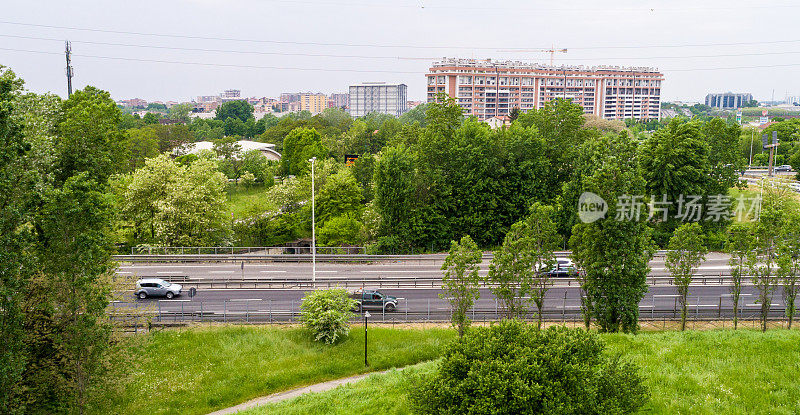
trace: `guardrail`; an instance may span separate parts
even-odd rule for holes
[[[157,263],[180,262],[311,262],[313,257],[311,254],[265,254],[251,253],[249,254],[188,254],[154,255],[145,254],[139,255],[117,255],[112,258],[120,262],[153,262]],[[448,254],[441,253],[439,254],[402,255],[335,254],[316,254],[316,261],[336,263],[350,262],[355,263],[387,261],[423,261],[442,262]],[[553,253],[558,257],[566,257],[571,255],[571,251],[560,251]],[[666,250],[655,251],[654,258],[664,257]],[[485,261],[493,259],[493,254],[491,252],[482,254]]]
[[[252,298],[220,301],[167,300],[155,301],[116,301],[109,306],[108,312],[113,319],[127,325],[142,325],[147,322],[158,323],[295,323],[300,321],[300,300],[279,301],[267,299]],[[424,299],[414,300],[401,298],[395,311],[391,312],[381,308],[369,309],[372,321],[388,323],[427,322],[444,322],[450,320],[450,307],[445,299]],[[690,303],[687,307],[689,321],[703,321],[729,319],[733,316],[733,305],[729,295],[690,297]],[[680,321],[680,308],[675,295],[657,295],[643,299],[639,305],[639,316],[641,321]],[[578,298],[547,298],[542,317],[547,321],[582,321],[582,312],[577,304]],[[502,317],[502,306],[494,299],[480,299],[468,313],[473,321],[496,321]],[[750,294],[742,294],[739,318],[743,320],[756,320],[759,316],[760,304],[754,304]],[[785,308],[782,304],[771,304],[769,318],[774,321],[783,321]],[[363,318],[360,313],[353,313],[352,322],[358,322]],[[535,309],[530,309],[527,317],[533,318]]]
[[[308,278],[300,279],[296,278],[262,277],[226,278],[191,277],[182,275],[169,275],[160,274],[152,276],[140,275],[139,278],[160,278],[170,282],[182,284],[187,288],[192,287],[199,289],[299,289],[332,288],[442,288],[442,277],[319,277],[313,282]],[[700,285],[717,286],[730,285],[732,281],[730,275],[695,275],[692,280],[693,285]],[[651,286],[674,286],[673,278],[669,276],[647,276],[647,283]],[[580,282],[574,278],[551,278],[551,287],[580,287]],[[744,286],[752,285],[751,277],[746,276],[742,280]],[[494,286],[481,281],[480,288],[490,288]]]

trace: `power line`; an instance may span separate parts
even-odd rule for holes
[[[420,75],[420,71],[375,70],[344,69],[336,68],[318,68],[296,67],[270,66],[235,64],[167,60],[122,57],[120,56],[111,56],[80,54],[71,53],[71,56],[98,59],[127,61],[170,64],[193,65],[217,67],[243,68],[252,69],[296,70],[303,71],[338,72],[375,73],[408,74]],[[800,63],[790,63],[786,64],[775,64],[717,67],[668,69],[662,70],[665,72],[682,72],[745,69],[767,68],[790,67],[800,66]],[[0,50],[16,52],[31,53],[53,55],[61,55],[61,52],[44,51],[24,49],[6,48],[0,47]]]
[[[353,55],[277,52],[253,51],[222,49],[167,46],[95,41],[74,40],[73,43],[106,46],[129,47],[151,49],[174,50],[203,52],[245,54],[283,56],[321,57],[344,58],[371,59],[414,60],[422,60],[431,61],[439,58],[428,56],[424,57],[420,56]],[[642,57],[638,56],[616,57],[602,57],[603,60],[682,59],[736,57],[787,55],[800,54],[800,51],[781,51],[777,52],[736,53],[724,54],[689,55],[675,56],[656,56]],[[61,42],[61,39],[31,36],[0,34],[0,37]],[[597,61],[599,58],[560,58],[560,61]],[[516,52],[511,50],[497,50],[501,53]],[[543,50],[526,50],[521,52],[540,52]],[[518,60],[532,60],[526,58]]]
[[[496,51],[500,49],[516,52],[522,52],[534,49],[546,49],[546,47],[540,48],[533,48],[529,47],[519,48],[475,46],[462,46],[422,45],[336,43],[291,41],[268,39],[249,39],[176,34],[139,32],[92,28],[85,28],[66,26],[39,24],[8,21],[0,21],[0,24],[78,31],[151,37],[214,41],[222,41],[255,43],[339,47],[359,47],[444,50],[449,49],[478,50],[489,50]],[[800,39],[786,40],[755,41],[741,42],[707,43],[696,43],[661,45],[627,45],[567,47],[572,50],[638,49],[671,48],[704,47],[735,46],[781,44],[800,43]]]

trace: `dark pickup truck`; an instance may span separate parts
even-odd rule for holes
[[[360,312],[364,309],[375,309],[384,310],[387,312],[391,312],[397,310],[397,301],[396,297],[385,295],[375,290],[363,290],[359,289],[350,294],[350,298],[354,299],[358,302],[353,311]]]

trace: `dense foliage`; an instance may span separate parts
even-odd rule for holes
[[[604,345],[598,335],[581,330],[556,327],[540,330],[516,320],[507,320],[489,327],[474,328],[447,348],[436,372],[415,382],[411,387],[410,397],[416,413],[423,414],[632,414],[646,403],[648,394],[636,367],[604,354]]]
[[[304,296],[301,305],[301,320],[304,324],[313,334],[315,341],[321,341],[328,344],[334,343],[340,338],[349,334],[349,320],[352,315],[352,309],[357,305],[356,301],[348,297],[347,291],[343,289],[313,290]]]

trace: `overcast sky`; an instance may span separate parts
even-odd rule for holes
[[[409,99],[425,99],[424,74],[432,61],[443,56],[532,60],[549,64],[549,55],[535,50],[552,47],[569,49],[567,54],[556,54],[556,64],[657,66],[666,76],[661,95],[667,100],[701,100],[709,92],[751,92],[760,100],[800,95],[800,27],[800,1],[679,0],[659,1],[515,1],[501,2],[466,0],[204,0],[70,1],[3,0],[0,11],[0,64],[11,67],[32,91],[66,94],[63,41],[72,40],[75,88],[91,84],[110,91],[114,99],[189,100],[199,95],[215,95],[225,89],[240,89],[245,96],[276,96],[283,92],[345,92],[349,84],[367,81],[403,82],[409,86]]]

